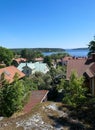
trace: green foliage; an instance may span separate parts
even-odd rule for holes
[[[43,57],[42,53],[38,51],[34,51],[29,49],[23,49],[21,52],[21,57],[25,58],[29,61],[34,61],[35,59],[36,58]]]
[[[54,78],[57,74],[57,69],[56,69],[52,67],[50,68],[50,72],[49,72],[53,79],[54,79]]]
[[[26,84],[31,87],[29,87],[30,89],[31,90],[38,90],[47,89],[51,88],[51,85],[52,79],[50,74],[44,74],[40,72],[36,72],[36,73],[29,77],[27,77],[26,81],[25,79],[25,84]]]
[[[17,73],[15,73],[14,78],[14,82],[18,80],[19,78],[19,74]]]
[[[35,80],[34,81],[37,85],[39,90],[46,89],[48,89],[52,86],[50,85],[52,80],[50,75],[48,74],[44,74],[39,72],[38,71],[34,77]],[[39,75],[37,77],[37,73],[41,75]]]
[[[27,49],[23,49],[21,52],[21,57],[23,58],[27,58],[28,52],[28,50]]]
[[[34,81],[34,78],[30,77],[26,77],[24,80],[24,85],[25,87],[26,85],[25,90],[27,93],[30,89],[30,91],[33,90],[38,90],[38,87]]]
[[[58,77],[63,76],[65,77],[66,73],[66,66],[59,66],[59,65],[55,68],[51,67],[50,70],[50,72],[49,72],[53,80],[54,79]]]
[[[51,57],[49,56],[45,56],[44,59],[44,63],[47,63],[49,67],[51,67],[52,61]]]
[[[95,41],[91,41],[88,46],[89,50],[88,56],[92,55],[91,54],[91,53],[95,53]]]
[[[66,83],[64,79],[61,79],[59,84],[57,86],[57,90],[59,91],[64,89],[65,92],[66,87],[65,89],[66,84],[65,86]]]
[[[1,64],[0,67],[0,69],[6,67],[6,65],[5,64]]]
[[[25,99],[29,93],[30,89],[29,86],[30,88],[29,84],[26,83],[29,83],[24,81],[26,80],[18,80],[19,75],[16,73],[14,77],[14,82],[11,84],[8,83],[4,78],[4,74],[1,75],[1,79],[0,82],[1,86],[0,91],[0,114],[4,116],[8,116],[8,117],[10,116],[15,112],[22,109],[23,104],[23,100],[25,100]]]
[[[12,115],[12,114],[18,110],[20,110],[22,107],[22,103],[24,95],[25,90],[24,92],[24,86],[22,81],[16,81],[15,83],[11,84],[12,85],[7,84],[3,87],[2,87],[1,91],[0,100],[1,101],[0,108],[0,114],[1,112],[3,116],[8,116],[8,117]]]
[[[62,52],[66,50],[59,48],[27,48],[27,50],[30,50],[34,52],[42,52],[40,53],[45,52]],[[25,50],[22,48],[20,49],[18,48],[14,49],[10,49],[14,52],[20,54],[22,50]]]
[[[0,47],[0,62],[2,62],[3,61],[7,66],[10,65],[13,57],[13,52],[10,50],[6,48],[2,47]]]
[[[53,55],[49,56],[56,61],[57,59],[61,59],[66,56],[68,56],[70,55],[64,52],[62,53],[51,54]]]
[[[0,86],[1,88],[5,86],[7,84],[9,84],[9,81],[5,80],[5,74],[3,72],[0,76]]]
[[[82,102],[83,104],[86,98],[85,94],[86,92],[86,87],[83,86],[84,80],[84,78],[82,77],[79,78],[76,73],[72,73],[70,77],[70,80],[68,81],[62,81],[58,87],[63,89],[64,90],[64,94],[63,103],[65,103],[73,106],[76,107],[82,104]]]

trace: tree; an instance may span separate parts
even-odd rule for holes
[[[18,80],[19,75],[16,73],[14,77],[14,82],[11,84],[5,80],[4,81],[5,77],[4,79],[4,74],[2,74],[0,81],[1,86],[0,91],[0,114],[3,116],[8,116],[8,117],[12,115],[12,114],[18,110],[19,110],[21,109],[23,104],[23,100],[24,98],[27,93],[25,87],[27,86],[24,86],[24,81],[22,80]]]
[[[92,55],[91,54],[91,53],[95,53],[95,41],[93,40],[92,42],[91,40],[88,46],[89,50],[88,56]]]
[[[13,57],[13,52],[10,50],[6,48],[2,47],[0,47],[0,62],[4,62],[7,66],[11,64]]]
[[[3,116],[7,116],[7,117],[11,116],[15,111],[16,113],[16,111],[21,109],[23,104],[22,105],[23,101],[22,103],[23,100],[25,91],[24,90],[24,86],[22,81],[16,81],[16,82],[10,85],[11,84],[7,84],[1,89],[0,100],[0,111]]]
[[[50,68],[51,66],[52,62],[51,64],[52,61],[50,57],[51,56],[45,56],[44,59],[44,63],[47,63]]]
[[[59,86],[61,89],[62,87],[64,91],[64,95],[63,102],[65,103],[73,106],[76,107],[82,104],[82,102],[83,104],[86,98],[85,94],[86,90],[86,88],[84,85],[83,87],[84,79],[83,77],[78,77],[76,73],[74,72],[73,72],[70,77],[70,79],[67,83],[67,81],[62,81]]]
[[[38,90],[38,88],[37,83],[34,82],[34,78],[32,77],[25,77],[24,81],[24,85],[25,87],[26,85],[25,90],[27,93],[30,89],[30,91],[33,90]]]
[[[25,58],[29,61],[35,61],[35,58],[42,57],[43,57],[42,53],[37,51],[34,51],[30,49],[24,49],[22,50],[21,51],[21,57]]]
[[[57,59],[61,59],[65,57],[65,56],[69,56],[69,54],[64,52],[65,53],[56,53],[51,55],[50,57],[56,61]]]
[[[28,50],[27,49],[23,49],[22,51],[21,49],[21,57],[23,58],[27,58],[28,52]]]
[[[43,89],[47,90],[48,88],[48,91],[51,87],[51,84],[52,80],[51,75],[49,73],[45,74],[40,72],[37,72],[31,76],[26,78],[25,80],[25,84],[30,86],[30,88],[29,86],[30,90],[43,90]]]

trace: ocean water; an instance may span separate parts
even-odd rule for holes
[[[87,55],[89,51],[88,49],[66,49],[65,52],[67,52],[69,55],[77,57],[87,57]],[[48,55],[59,53],[57,52],[44,52],[43,55],[46,56],[50,56]]]
[[[87,57],[87,55],[89,51],[88,49],[66,49],[66,52],[72,56],[79,57]]]

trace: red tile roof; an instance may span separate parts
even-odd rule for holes
[[[31,96],[29,101],[25,106],[23,110],[24,113],[26,113],[30,112],[33,107],[39,103],[41,103],[43,100],[47,95],[48,94],[48,90],[34,90],[33,92],[32,90]]]
[[[21,62],[25,62],[27,60],[24,58],[16,58],[18,59],[13,59],[19,64]]]
[[[9,80],[9,83],[12,83],[14,79],[13,79],[15,75],[15,73],[18,73],[19,77],[19,79],[24,77],[25,75],[23,72],[19,71],[16,67],[12,66],[8,66],[10,67],[7,67],[0,69],[0,76],[3,72],[5,74],[5,78],[8,82]]]
[[[41,61],[45,60],[41,57],[37,58],[35,58],[35,61]]]
[[[90,64],[87,63],[87,59],[71,59],[73,60],[69,60],[67,64],[67,76],[66,74],[67,79],[69,79],[71,74],[73,71],[77,72],[78,76],[81,77],[79,76],[83,76],[84,72],[87,72],[85,71],[89,68]]]

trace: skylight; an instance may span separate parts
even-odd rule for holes
[[[9,76],[10,74],[11,73],[5,70],[4,73]]]

